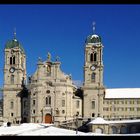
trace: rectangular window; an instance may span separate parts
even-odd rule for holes
[[[65,107],[65,100],[62,100],[62,107]]]
[[[92,101],[92,109],[95,109],[95,101]]]
[[[132,104],[135,104],[134,100],[133,99]]]
[[[81,107],[80,106],[80,102],[81,101],[77,100],[76,105],[77,108]]]
[[[138,106],[137,111],[140,111],[140,107],[139,108]]]
[[[124,101],[120,101],[122,102],[123,105],[124,103]]]
[[[137,104],[140,104],[140,101],[138,99]]]

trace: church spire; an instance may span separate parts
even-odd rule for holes
[[[17,41],[16,36],[16,28],[14,28],[14,41]]]
[[[95,31],[96,27],[95,29],[96,22],[94,20],[93,25],[93,34],[95,34]]]

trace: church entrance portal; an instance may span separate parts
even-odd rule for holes
[[[45,123],[52,123],[52,116],[50,114],[46,114],[45,117]]]

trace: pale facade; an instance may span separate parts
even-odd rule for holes
[[[105,94],[103,102],[103,106],[102,111],[103,111],[102,116],[104,119],[116,120],[128,119],[139,119],[140,117],[140,88],[122,88],[118,89],[120,88],[116,89],[109,89],[105,90]]]
[[[87,37],[85,44],[85,55],[84,72],[84,76],[83,95],[84,95],[83,102],[83,118],[86,119],[88,118],[93,119],[97,117],[98,116],[102,117],[107,120],[136,119],[140,118],[140,88],[116,89],[107,89],[104,87],[103,78],[103,67],[104,69],[102,55],[103,57],[103,47],[100,36],[94,34]]]
[[[23,117],[27,116],[23,114],[22,105],[22,99],[21,97],[23,89],[23,86],[26,80],[26,57],[23,49],[21,45],[15,37],[14,38],[14,39],[10,41],[7,42],[5,46],[5,54],[4,73],[4,78],[3,97],[3,115],[4,121],[8,121],[13,123],[18,122],[20,122],[23,118]]]
[[[14,123],[22,122],[47,123],[58,123],[65,121],[74,119],[78,116],[83,118],[84,121],[88,119],[94,119],[99,116],[107,120],[137,119],[140,118],[140,88],[134,89],[119,89],[121,90],[113,89],[106,89],[103,82],[103,73],[104,69],[103,60],[103,45],[100,36],[95,34],[87,37],[85,44],[85,51],[84,74],[84,82],[82,87],[83,95],[83,100],[79,97],[74,95],[78,88],[73,84],[71,76],[64,73],[61,69],[61,62],[57,59],[53,62],[51,59],[51,55],[52,54],[48,53],[47,60],[43,62],[40,58],[37,64],[37,68],[35,72],[29,79],[27,84],[26,65],[26,55],[21,45],[18,41],[15,35],[13,40],[6,43],[5,49],[4,76],[3,99],[3,120],[7,122],[8,121]]]
[[[77,112],[80,117],[82,114],[82,106],[81,108],[82,103],[80,98],[75,96],[74,93],[75,92],[77,88],[73,83],[70,75],[63,73],[60,67],[60,62],[58,61],[52,62],[51,59],[47,59],[47,60],[43,62],[39,59],[36,72],[31,76],[30,81],[29,87],[30,99],[30,122],[46,122],[44,123],[53,122],[57,123],[67,120],[73,119]]]
[[[103,52],[103,46],[101,42],[101,38],[99,36],[95,35],[90,35],[92,36],[88,36],[86,40],[85,51],[85,55],[84,72],[84,77],[83,94],[83,117],[86,118],[92,118],[97,117],[101,110],[102,106],[102,102],[103,102],[101,97],[103,96],[104,90],[105,89],[103,83],[103,62],[102,58]]]
[[[6,122],[16,123],[27,122],[42,123],[40,122],[47,123],[59,123],[67,120],[74,119],[76,115],[82,116],[82,101],[79,97],[75,96],[75,94],[77,87],[73,84],[71,76],[66,74],[62,72],[60,67],[60,63],[57,58],[55,62],[51,62],[51,55],[52,54],[48,53],[48,57],[46,61],[42,62],[41,58],[38,60],[37,69],[35,73],[30,77],[27,84],[26,75],[26,56],[24,50],[19,42],[16,38],[16,33],[14,33],[14,39],[6,43],[5,50],[4,76],[3,99],[3,120]]]

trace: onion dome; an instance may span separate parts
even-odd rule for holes
[[[20,49],[24,54],[24,50],[21,44],[16,38],[16,33],[14,31],[14,39],[10,40],[7,41],[5,47],[5,49],[9,49],[19,47],[17,48],[21,48]]]
[[[88,44],[89,43],[100,44],[101,42],[101,37],[95,34],[93,35],[89,35],[86,39],[85,43]]]

